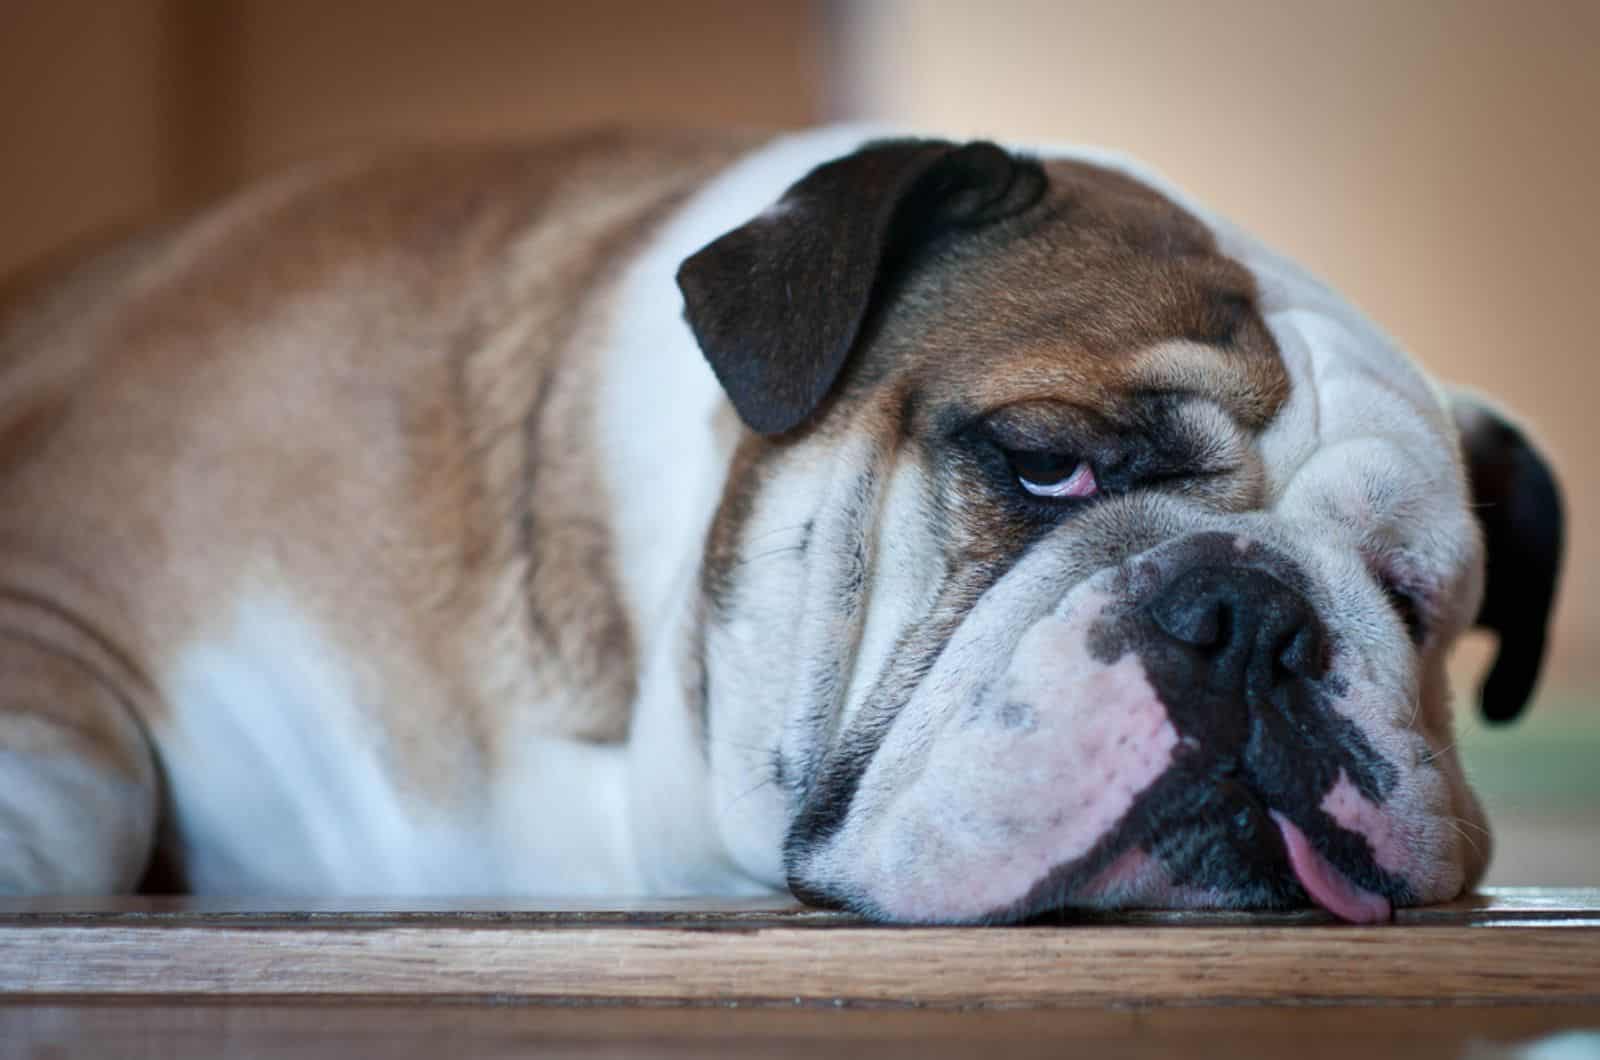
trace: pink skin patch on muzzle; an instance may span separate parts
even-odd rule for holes
[[[1402,845],[1395,833],[1393,819],[1380,807],[1369,801],[1341,769],[1336,782],[1321,802],[1320,808],[1341,827],[1361,836],[1367,841],[1377,865],[1389,872],[1399,874],[1405,859]]]
[[[1056,867],[1083,856],[1127,814],[1141,794],[1171,766],[1180,738],[1134,655],[1108,666],[1091,658],[1086,647],[1088,618],[1043,620],[1021,639],[1005,678],[983,710],[940,732],[927,762],[855,848],[840,853],[883,912],[896,919],[946,921],[982,918],[1018,902]],[[1100,882],[1106,891],[1120,895],[1143,876],[1136,858]],[[1012,725],[1005,720],[1013,711],[1028,721]]]
[[[1279,811],[1271,810],[1271,815],[1278,828],[1287,849],[1292,870],[1303,888],[1314,901],[1332,914],[1352,923],[1367,924],[1386,922],[1392,918],[1392,909],[1388,900],[1357,885],[1318,852],[1299,828]]]

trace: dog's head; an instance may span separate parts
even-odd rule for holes
[[[1560,550],[1561,513],[1551,474],[1520,434],[1479,403],[1440,395],[1381,334],[1329,291],[1219,221],[1203,220],[1142,179],[1086,161],[1025,159],[989,143],[882,141],[816,168],[771,208],[687,259],[679,274],[689,324],[750,434],[737,452],[704,565],[706,722],[719,827],[738,860],[810,899],[899,920],[1005,920],[1063,906],[1281,907],[1314,901],[1348,920],[1383,919],[1392,905],[1451,899],[1481,876],[1489,852],[1484,817],[1454,754],[1445,655],[1475,621],[1501,635],[1481,706],[1496,721],[1517,715],[1537,678]]]

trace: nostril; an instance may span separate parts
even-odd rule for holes
[[[1232,609],[1226,600],[1217,594],[1201,592],[1196,594],[1168,593],[1157,600],[1151,607],[1151,616],[1158,628],[1175,641],[1201,649],[1214,649],[1226,644],[1231,635],[1233,622]]]
[[[1242,705],[1262,701],[1278,687],[1320,681],[1330,669],[1327,635],[1314,610],[1301,592],[1270,572],[1247,566],[1196,566],[1175,577],[1145,605],[1144,618],[1167,644],[1179,649],[1165,665],[1179,669],[1208,694],[1231,697]]]
[[[1312,621],[1306,621],[1299,624],[1285,641],[1277,656],[1277,665],[1290,675],[1308,680],[1319,680],[1329,669],[1325,641],[1316,623]]]

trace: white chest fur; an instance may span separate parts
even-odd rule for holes
[[[190,885],[197,893],[357,895],[627,893],[638,891],[622,833],[622,751],[562,741],[529,741],[492,776],[468,777],[453,797],[441,800],[410,786],[392,748],[380,677],[373,681],[301,610],[284,598],[256,597],[243,600],[213,636],[193,643],[179,655],[164,681],[173,714],[157,733]],[[437,740],[466,739],[441,730]]]

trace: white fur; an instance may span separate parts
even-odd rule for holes
[[[623,825],[623,752],[564,741],[505,739],[505,768],[491,787],[437,806],[405,783],[388,742],[381,685],[291,601],[259,592],[242,598],[223,627],[180,653],[164,682],[173,713],[160,738],[192,887],[199,892],[248,890],[258,894],[627,894],[639,890]],[[465,738],[441,731],[439,741]]]
[[[138,881],[108,875],[115,866],[140,865],[145,857],[141,837],[149,835],[156,810],[152,793],[112,774],[92,761],[67,753],[39,754],[0,749],[0,775],[5,781],[0,796],[0,894],[96,894],[128,889]],[[22,718],[13,717],[12,726],[27,724]],[[11,736],[20,739],[25,733],[13,729]],[[85,850],[97,851],[95,856],[81,856]]]
[[[615,324],[601,351],[604,394],[597,430],[614,521],[622,589],[633,613],[644,667],[631,740],[633,831],[651,890],[722,890],[782,886],[782,867],[765,855],[750,870],[737,868],[708,822],[715,817],[693,706],[683,701],[683,643],[693,616],[701,554],[737,439],[725,397],[683,319],[683,302],[674,277],[681,262],[695,251],[777,203],[784,191],[822,161],[849,152],[874,135],[866,128],[834,128],[781,137],[738,162],[701,189],[629,267],[616,303]],[[647,486],[640,489],[639,470],[650,469]]]
[[[888,667],[896,641],[908,626],[931,607],[941,579],[944,559],[939,540],[940,530],[927,510],[928,481],[918,466],[905,463],[892,474],[874,534],[876,545],[865,604],[867,611],[840,725],[855,717],[877,677]]]
[[[186,868],[195,891],[231,890],[244,881],[261,893],[415,893],[468,891],[489,875],[483,854],[468,849],[468,840],[441,821],[430,826],[425,808],[406,799],[386,758],[384,725],[361,700],[349,663],[290,601],[261,597],[240,601],[224,627],[181,653],[165,683],[173,717],[161,740],[178,830],[191,859]]]

